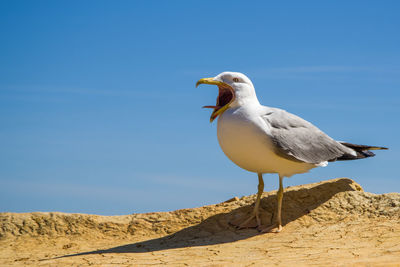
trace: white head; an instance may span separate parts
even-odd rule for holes
[[[196,83],[196,87],[200,84],[210,84],[217,85],[219,89],[219,94],[217,98],[216,106],[204,106],[207,108],[213,108],[214,110],[210,118],[211,122],[217,117],[229,108],[240,106],[250,103],[254,104],[255,103],[259,104],[255,91],[254,87],[250,79],[245,75],[241,73],[237,72],[223,72],[212,78],[205,78],[201,79]]]

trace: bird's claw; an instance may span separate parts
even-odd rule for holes
[[[243,222],[243,218],[235,219],[229,222],[229,224],[230,224],[235,227],[235,228],[240,230],[241,229],[252,228],[256,228],[260,225],[257,222],[256,217],[254,214],[252,215],[244,221]]]
[[[281,232],[283,228],[281,224],[280,224],[277,223],[267,227],[262,225],[258,227],[257,226],[257,230],[261,233],[277,233]]]
[[[236,227],[236,229],[238,229],[257,228],[262,227],[262,223],[260,217],[260,211],[256,211],[258,212],[253,212],[247,219],[243,220],[243,217],[237,218],[229,222],[231,225]]]

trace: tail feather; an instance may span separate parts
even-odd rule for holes
[[[361,145],[353,144],[345,142],[338,142],[341,144],[347,147],[352,149],[356,152],[356,156],[348,154],[344,154],[344,155],[336,159],[337,160],[352,160],[366,158],[375,156],[375,154],[369,150],[386,150],[389,148],[383,147],[373,146]]]

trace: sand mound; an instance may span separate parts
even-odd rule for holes
[[[314,184],[293,187],[285,189],[283,208],[284,231],[278,234],[260,234],[254,229],[238,230],[230,226],[228,222],[251,212],[255,195],[232,199],[222,203],[198,208],[156,213],[137,214],[121,216],[104,216],[80,214],[50,213],[0,213],[0,265],[43,265],[47,266],[96,265],[112,265],[123,266],[151,264],[156,265],[212,265],[219,266],[242,265],[306,265],[310,264],[329,265],[349,265],[369,264],[386,266],[400,264],[400,194],[396,193],[379,195],[363,192],[361,186],[349,179],[341,178]],[[264,193],[262,201],[263,222],[268,225],[273,221],[276,204],[276,191]]]

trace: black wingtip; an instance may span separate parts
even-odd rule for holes
[[[386,147],[370,146],[364,145],[360,145],[343,142],[339,142],[343,145],[354,150],[355,151],[357,155],[356,156],[352,155],[346,154],[339,158],[336,159],[339,160],[352,160],[366,158],[375,156],[375,154],[369,150],[388,150],[388,148]]]
[[[345,146],[353,149],[357,151],[372,150],[387,150],[390,148],[385,147],[375,146],[361,145],[353,144],[345,142],[340,142],[341,144]]]
[[[369,150],[387,150],[390,148],[384,147],[373,147],[369,148]]]

